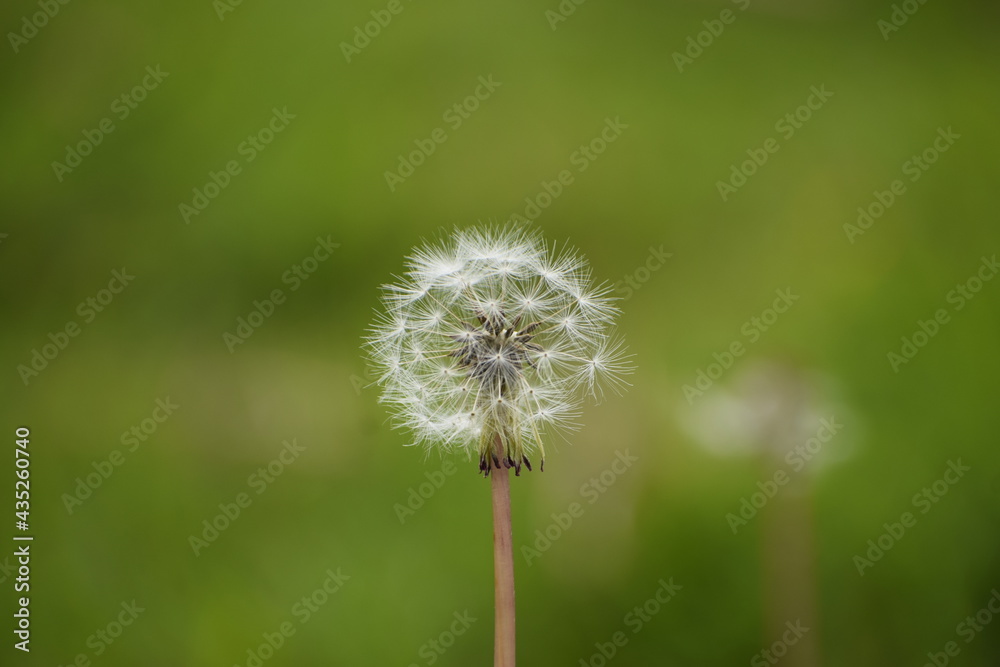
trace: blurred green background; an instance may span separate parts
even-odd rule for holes
[[[407,435],[390,429],[358,349],[382,283],[401,270],[408,249],[445,229],[521,215],[567,169],[572,179],[534,221],[550,240],[573,243],[624,297],[621,326],[639,365],[629,393],[585,410],[582,429],[552,443],[546,471],[513,480],[521,665],[764,665],[788,621],[811,628],[779,661],[786,665],[922,665],[955,641],[948,665],[994,665],[1000,652],[1000,621],[969,635],[958,626],[985,607],[1000,584],[997,386],[1000,284],[989,282],[960,309],[948,295],[1000,249],[996,209],[1000,55],[997,5],[984,2],[917,2],[898,32],[878,27],[895,12],[890,2],[562,2],[536,3],[369,3],[69,2],[31,31],[39,3],[17,0],[0,9],[8,50],[2,57],[0,279],[3,368],[0,413],[9,464],[1,496],[13,535],[14,428],[31,428],[32,652],[13,650],[12,546],[2,549],[4,664],[69,665],[81,654],[96,665],[254,665],[266,635],[294,627],[265,665],[489,665],[492,652],[492,555],[488,485],[464,459],[411,515],[399,512],[445,462],[404,446]],[[804,442],[832,414],[843,428],[735,534],[727,518],[786,465],[783,447]],[[232,352],[223,337],[277,288],[286,300]],[[909,362],[893,368],[888,357],[941,308],[949,318]],[[917,522],[861,575],[856,560],[907,510]],[[746,349],[702,396],[687,401],[684,390],[736,341]],[[725,202],[717,186],[771,138],[780,146]],[[438,128],[447,138],[391,191],[385,175]],[[916,182],[904,170],[906,161],[932,147],[940,127],[961,135]],[[626,450],[639,460],[590,504],[581,488]],[[789,289],[800,299],[754,340],[742,328],[771,305],[777,289]],[[970,470],[924,513],[913,498],[958,460]],[[211,543],[196,550],[192,538],[243,492],[251,502]],[[844,230],[897,179],[907,188],[862,235]],[[813,86],[834,93],[789,137],[776,125],[807,102]],[[634,613],[670,578],[684,588],[635,632]],[[181,212],[231,160],[238,170],[196,216]],[[23,372],[70,321],[80,329],[36,374]],[[259,475],[293,438],[303,451],[262,489]],[[628,126],[591,161],[576,152],[599,137],[608,118]],[[240,145],[269,125],[275,108],[295,116],[259,150]],[[114,455],[123,462],[78,504],[66,499]],[[387,24],[347,61],[344,47],[379,16]],[[58,167],[87,134],[101,139],[69,172]],[[524,553],[545,530],[562,533],[530,565]],[[550,526],[573,501],[586,509],[564,532]],[[340,244],[325,261],[308,264],[319,238]],[[125,602],[145,609],[127,628],[114,627]],[[135,278],[119,293],[101,292],[122,268]],[[314,594],[337,569],[348,578],[334,594]],[[131,451],[122,435],[144,423],[152,432]],[[152,422],[158,398],[179,405],[162,423]],[[453,638],[454,613],[478,619]],[[475,101],[480,76],[501,84]],[[477,106],[456,128],[454,104]],[[316,269],[293,290],[295,265]],[[655,271],[651,250],[672,254]],[[675,52],[696,54],[679,72]],[[325,601],[304,615],[302,597]]]

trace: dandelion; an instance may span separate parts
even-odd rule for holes
[[[618,311],[608,285],[594,285],[585,260],[571,249],[558,250],[545,244],[540,235],[517,225],[457,231],[443,243],[416,248],[400,281],[384,287],[383,306],[366,342],[383,392],[381,400],[393,408],[398,426],[411,430],[416,444],[477,453],[480,471],[489,476],[492,468],[530,469],[533,455],[544,463],[543,433],[573,427],[583,396],[602,397],[604,387],[619,391],[630,364],[621,341],[610,333]]]
[[[612,333],[618,311],[609,284],[594,284],[587,262],[575,250],[548,245],[538,232],[517,224],[484,228],[456,229],[449,238],[414,249],[403,275],[383,289],[383,307],[365,341],[383,391],[381,401],[390,406],[398,426],[411,431],[415,444],[477,456],[480,473],[493,477],[497,603],[496,665],[513,665],[513,563],[511,543],[508,471],[532,470],[532,458],[545,470],[544,434],[574,429],[584,397],[602,398],[605,390],[620,391],[631,365],[622,340]]]

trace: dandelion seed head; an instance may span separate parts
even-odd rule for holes
[[[584,395],[601,398],[605,389],[620,391],[627,385],[622,378],[631,371],[630,355],[612,329],[618,313],[609,285],[594,285],[587,262],[575,250],[547,245],[538,232],[517,224],[456,230],[442,241],[416,248],[408,259],[404,275],[382,289],[382,307],[366,336],[366,347],[383,390],[381,400],[393,410],[396,425],[411,430],[416,444],[477,454],[481,471],[488,474],[493,460],[518,470],[536,454],[544,461],[543,438],[547,432],[574,429]]]

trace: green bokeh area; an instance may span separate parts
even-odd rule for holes
[[[3,476],[1,665],[69,665],[81,654],[95,665],[250,665],[268,635],[293,628],[263,665],[489,665],[492,652],[492,560],[489,487],[471,462],[405,447],[367,381],[360,346],[379,294],[413,246],[453,227],[528,215],[551,241],[573,243],[623,298],[620,327],[638,364],[629,392],[584,410],[581,429],[551,441],[546,470],[512,480],[520,665],[555,665],[614,665],[756,665],[797,619],[810,628],[780,659],[782,665],[921,665],[955,641],[949,665],[992,665],[1000,651],[1000,620],[960,628],[1000,591],[1000,482],[996,416],[1000,280],[977,282],[1000,247],[996,211],[1000,54],[997,6],[989,2],[909,2],[893,31],[891,2],[586,2],[557,22],[558,3],[262,3],[172,3],[68,2],[28,39],[11,41],[40,4],[16,0],[0,9],[6,52],[1,56],[0,269]],[[14,431],[31,428],[31,654],[13,650]],[[832,414],[842,426],[811,464],[734,532],[727,517],[789,465],[769,449],[783,427],[803,418],[807,435]],[[243,342],[223,338],[277,289],[283,300]],[[779,401],[752,380],[766,362],[800,382]],[[242,494],[249,505],[196,554],[190,538],[198,535]],[[36,375],[21,372],[69,323],[76,332]],[[319,240],[338,246],[303,280],[294,273]],[[772,306],[779,289],[799,297],[764,330],[752,322]],[[386,25],[348,60],[343,47],[380,16]],[[430,140],[435,150],[403,178],[386,178]],[[89,497],[67,505],[69,494],[111,466]],[[89,136],[101,139],[71,168],[66,154]],[[115,622],[132,601],[144,610],[119,634]],[[716,375],[703,397],[685,393],[702,372]],[[666,604],[650,602],[670,578],[682,587]],[[880,540],[885,552],[859,575],[858,562]],[[953,485],[942,481],[951,460],[969,468]],[[914,517],[899,539],[883,536],[908,511]],[[638,459],[620,474],[606,472],[624,451]],[[555,522],[576,501],[583,510],[565,530]],[[904,338],[924,343],[903,363]],[[158,424],[157,400],[178,405]],[[877,215],[855,231],[861,206]],[[121,290],[113,271],[135,276]],[[793,407],[808,393],[812,412]],[[734,342],[744,352],[723,364]]]

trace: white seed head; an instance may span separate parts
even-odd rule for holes
[[[514,467],[519,475],[522,464],[531,467],[529,456],[538,453],[544,465],[543,435],[546,431],[573,428],[583,395],[601,398],[604,387],[619,392],[628,384],[621,378],[631,371],[630,355],[611,329],[619,312],[608,284],[594,285],[586,261],[572,249],[548,246],[539,233],[517,224],[457,230],[446,239],[414,249],[403,276],[383,289],[383,311],[377,315],[365,343],[383,392],[380,400],[393,408],[397,425],[411,430],[417,444],[478,453],[481,471],[488,475],[493,466]]]

